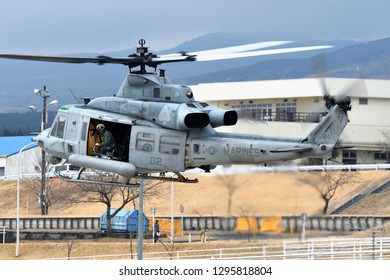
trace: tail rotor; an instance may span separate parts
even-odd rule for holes
[[[330,95],[329,87],[326,81],[325,75],[327,71],[326,68],[326,57],[323,53],[313,58],[313,64],[315,75],[318,79],[323,94],[323,98],[325,105],[328,110],[337,105],[346,113],[352,109],[351,103],[351,99],[349,94],[354,88],[355,84],[350,85],[346,88],[335,94],[334,96]]]

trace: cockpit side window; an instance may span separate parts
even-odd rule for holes
[[[50,134],[51,136],[63,139],[64,135],[64,131],[66,122],[66,116],[61,114],[58,114],[52,126],[52,128]]]

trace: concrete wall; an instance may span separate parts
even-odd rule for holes
[[[99,230],[99,217],[87,217],[67,218],[63,218],[59,217],[57,218],[41,217],[36,218],[20,218],[20,230],[40,229],[55,230]],[[4,226],[8,229],[12,230],[16,230],[16,218],[0,218],[0,226]]]

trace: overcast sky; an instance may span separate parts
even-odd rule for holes
[[[0,0],[0,32],[1,40],[0,53],[21,53],[60,54],[83,52],[102,52],[127,49],[136,46],[139,38],[145,38],[148,46],[156,50],[160,50],[173,47],[181,43],[205,34],[217,32],[251,33],[270,34],[282,40],[293,40],[301,38],[328,39],[353,39],[364,41],[382,38],[390,36],[390,0],[234,0],[144,0],[138,1],[124,0]]]

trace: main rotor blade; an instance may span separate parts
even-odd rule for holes
[[[106,56],[90,57],[77,57],[55,56],[27,55],[5,54],[0,54],[0,58],[11,59],[36,61],[79,64],[83,63],[108,64],[121,64],[129,66],[130,68],[142,65],[146,65],[150,67],[155,67],[163,63],[167,63],[189,61],[208,61],[229,59],[268,55],[317,50],[329,48],[332,46],[314,46],[304,47],[286,48],[265,50],[247,51],[250,50],[275,46],[289,43],[292,41],[271,41],[244,45],[190,53],[180,53],[168,55],[157,56],[152,54],[148,54],[145,56],[132,55],[128,57],[110,57]]]
[[[253,50],[266,48],[283,45],[286,44],[292,43],[295,41],[268,41],[266,42],[261,42],[249,44],[235,46],[229,47],[220,48],[208,50],[193,52],[187,53],[183,53],[193,56],[197,56],[210,55],[224,53],[235,53]],[[162,55],[159,57],[164,58],[175,57],[179,54],[175,53],[174,53],[172,54]]]
[[[209,61],[229,59],[240,58],[250,57],[257,56],[261,56],[279,54],[298,52],[317,50],[318,50],[330,48],[333,46],[308,46],[310,47],[305,47],[285,48],[277,49],[263,50],[246,52],[232,53],[227,53],[207,55],[200,55],[196,56],[196,61]]]
[[[192,56],[184,54],[178,54],[174,57],[160,58],[155,56],[151,57],[146,56],[146,57],[133,56],[127,57],[110,57],[106,56],[90,57],[76,57],[54,56],[28,55],[4,54],[0,54],[0,58],[20,60],[39,61],[44,62],[67,63],[81,64],[82,63],[93,63],[101,65],[106,64],[121,64],[126,65],[130,67],[134,67],[138,66],[142,64],[147,65],[151,67],[155,67],[160,64],[164,63],[168,63],[184,61],[191,61],[195,60]]]
[[[135,57],[113,58],[104,56],[92,57],[75,57],[53,56],[29,55],[4,54],[0,54],[0,58],[36,61],[48,62],[71,63],[77,63],[75,64],[84,63],[94,63],[98,64],[113,63],[120,64],[137,63],[140,61],[139,57]]]

